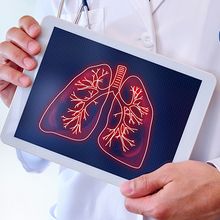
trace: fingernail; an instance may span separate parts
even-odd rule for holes
[[[30,26],[29,29],[29,33],[32,37],[36,36],[39,32],[40,31],[40,27],[38,25],[34,24]]]
[[[27,57],[25,58],[24,58],[23,62],[26,67],[29,68],[33,68],[36,64],[36,62],[31,58]]]
[[[122,184],[120,188],[122,193],[122,194],[127,195],[131,195],[133,191],[132,184],[132,182],[131,181],[127,181],[123,183]]]
[[[30,78],[24,75],[20,77],[19,80],[20,84],[25,87],[28,87],[31,83],[31,82]]]
[[[39,45],[36,43],[31,41],[31,42],[28,43],[28,50],[32,52],[34,52],[38,50],[39,49]]]

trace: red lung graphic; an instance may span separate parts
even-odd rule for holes
[[[98,138],[98,143],[101,149],[115,160],[128,166],[137,169],[141,167],[146,155],[149,143],[153,118],[153,108],[145,88],[140,78],[133,75],[126,78],[127,68],[122,65],[118,65],[116,70],[113,72],[109,65],[105,64],[93,66],[86,69],[75,77],[55,98],[47,108],[40,119],[39,126],[42,131],[46,133],[50,133],[76,141],[82,141],[87,139],[92,134],[98,123],[103,109],[108,98],[112,100],[112,102],[105,126]]]
[[[87,139],[91,134],[95,128],[98,122],[104,105],[109,94],[110,84],[112,80],[112,71],[110,67],[104,63],[100,65],[92,66],[86,69],[72,80],[58,95],[51,103],[46,110],[43,115],[40,121],[39,126],[42,131],[47,133],[51,133],[73,140],[79,141]]]
[[[142,82],[138,77],[134,76],[129,76],[124,82],[117,94],[116,94],[109,113],[108,116],[106,125],[102,133],[99,135],[98,142],[103,151],[118,161],[129,166],[137,169],[141,167],[146,154],[149,142],[150,135],[153,118],[153,109],[147,93],[144,86]]]

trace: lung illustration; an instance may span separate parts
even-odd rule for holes
[[[39,126],[42,131],[47,133],[51,133],[73,140],[77,141],[81,141],[87,139],[91,135],[97,124],[103,108],[109,93],[110,85],[112,78],[112,71],[110,67],[105,64],[101,64],[87,68],[73,79],[57,96],[51,103],[44,113],[40,121]]]
[[[89,138],[98,124],[101,124],[99,120],[105,106],[110,109],[106,118],[105,126],[97,138],[97,142],[102,151],[116,161],[127,166],[138,170],[142,165],[147,153],[151,134],[151,129],[153,121],[153,108],[145,86],[140,78],[134,75],[126,76],[127,72],[127,67],[123,65],[118,65],[114,71],[107,63],[94,66],[88,67],[76,76],[53,100],[46,109],[41,118],[39,123],[39,127],[43,132],[53,134],[75,141],[83,141]],[[106,106],[110,99],[111,106]]]
[[[114,100],[111,106],[111,109],[108,115],[107,122],[105,127],[100,135],[99,134],[98,141],[99,145],[102,149],[105,152],[113,158],[120,162],[129,166],[136,169],[140,168],[145,158],[149,143],[153,118],[153,108],[152,106],[145,88],[142,82],[138,77],[134,76],[129,76],[124,82],[122,86],[119,86],[119,90],[114,95]]]

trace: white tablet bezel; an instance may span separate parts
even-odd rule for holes
[[[203,120],[213,93],[216,83],[215,77],[211,74],[206,72],[186,65],[180,64],[160,55],[153,54],[118,42],[80,27],[68,22],[49,16],[44,19],[42,23],[42,34],[39,40],[43,48],[41,53],[37,58],[39,64],[37,69],[30,72],[26,72],[34,81],[45,52],[48,43],[54,27],[57,27],[80,36],[87,38],[100,43],[136,56],[149,61],[174,70],[201,80],[202,82],[197,96],[188,120],[181,139],[173,161],[176,162],[189,159]],[[16,92],[7,118],[1,134],[1,138],[4,143],[19,149],[41,157],[48,160],[53,161],[62,165],[96,177],[118,186],[124,179],[120,177],[75,160],[48,150],[42,147],[36,147],[35,145],[14,137],[17,128],[31,90],[31,88],[26,89],[18,88]]]

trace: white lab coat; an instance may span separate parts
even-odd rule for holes
[[[204,161],[212,160],[220,169],[220,159],[214,159],[220,157],[220,143],[219,139],[220,133],[220,45],[218,38],[220,27],[220,0],[151,0],[150,4],[147,0],[88,0],[91,9],[90,14],[90,20],[93,30],[100,32],[112,38],[129,44],[145,50],[159,53],[179,61],[202,69],[214,73],[218,80],[217,87],[194,149],[191,158]],[[143,219],[143,217],[127,212],[124,207],[124,200],[117,187],[101,182],[93,178],[62,167],[59,176],[60,174],[60,187],[59,196],[56,207],[53,210],[54,219],[63,220],[130,220]],[[19,157],[27,170],[32,171],[40,171],[48,164],[44,161],[20,152]],[[59,0],[53,0],[49,1],[41,0],[38,9],[38,15],[41,19],[44,15],[56,14]],[[80,4],[80,0],[66,0],[62,18],[69,20],[73,20]],[[85,21],[82,19],[79,25],[85,25]],[[34,163],[30,162],[34,159]]]

